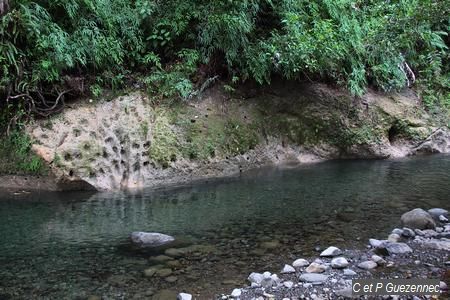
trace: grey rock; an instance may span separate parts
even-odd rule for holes
[[[385,242],[387,241],[374,239],[369,239],[369,241],[370,245],[374,248],[384,248],[385,246]]]
[[[337,256],[342,254],[342,252],[339,248],[333,246],[329,247],[321,252],[320,256],[323,257],[332,257]]]
[[[282,284],[287,288],[290,289],[294,286],[294,283],[291,281],[287,281]]]
[[[413,229],[433,229],[437,226],[431,215],[427,212],[422,209],[418,208],[414,209],[405,213],[401,216],[401,221],[404,227],[407,227]]]
[[[326,270],[326,266],[319,264],[315,262],[313,262],[306,268],[306,272],[309,273],[321,273],[325,271]]]
[[[398,242],[400,239],[400,235],[396,234],[397,233],[393,233],[388,236],[388,241],[391,242]]]
[[[409,253],[413,251],[407,244],[403,243],[387,243],[386,245],[386,249],[390,255],[395,254],[404,254]]]
[[[313,283],[324,282],[328,279],[329,276],[321,274],[309,273],[304,273],[306,274],[302,274],[299,278],[300,281],[305,282],[309,282]]]
[[[234,289],[231,294],[232,297],[235,298],[239,298],[241,295],[242,294],[242,290],[240,289]]]
[[[409,238],[411,238],[415,237],[416,234],[415,233],[412,229],[406,227],[404,228],[403,229],[402,236]]]
[[[336,269],[340,269],[345,268],[349,265],[349,263],[346,258],[342,257],[336,257],[338,258],[333,258],[331,261],[331,267]]]
[[[448,286],[447,285],[444,281],[440,281],[440,289],[446,291],[444,290],[448,290]]]
[[[177,297],[177,300],[190,300],[192,299],[192,295],[187,293],[179,293]]]
[[[428,212],[434,220],[439,221],[439,218],[441,215],[447,218],[449,217],[449,214],[447,210],[440,208],[431,208],[433,209],[429,209]]]
[[[335,292],[336,295],[342,297],[346,299],[353,299],[358,297],[353,296],[352,288],[348,287],[343,289],[337,290]]]
[[[392,230],[393,235],[394,234],[398,234],[400,237],[403,233],[403,230],[398,228],[394,228],[396,229]]]
[[[260,285],[264,278],[263,274],[254,272],[248,276],[248,280],[252,283],[256,283],[256,284]],[[270,275],[269,276],[270,278]]]
[[[347,276],[353,276],[357,275],[357,273],[350,269],[345,269],[344,271],[344,275]]]
[[[358,266],[359,268],[367,270],[373,269],[377,267],[377,263],[376,263],[373,261],[365,261],[358,264]]]
[[[179,279],[175,276],[169,276],[165,278],[165,281],[169,283],[173,283],[177,281]]]
[[[295,273],[295,271],[294,267],[293,267],[289,265],[285,264],[282,270],[281,271],[282,274],[293,273]]]
[[[309,265],[310,264],[307,260],[303,259],[298,259],[294,261],[292,265],[294,266],[292,267],[304,267]]]
[[[371,258],[372,262],[373,261],[379,265],[379,266],[387,264],[386,263],[386,261],[381,257],[377,255],[372,255]]]
[[[164,245],[174,241],[175,239],[174,237],[167,235],[159,233],[145,232],[132,232],[131,235],[131,240],[134,245],[144,248],[151,247],[156,247]]]
[[[427,239],[419,240],[425,247],[433,249],[440,250],[450,251],[450,239],[446,239],[444,238],[442,239]]]
[[[440,215],[439,217],[439,221],[442,222],[448,222],[448,218],[443,215]]]

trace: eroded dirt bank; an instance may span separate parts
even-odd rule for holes
[[[399,94],[386,95],[370,92],[361,98],[352,97],[348,93],[321,84],[305,85],[284,82],[261,88],[244,87],[232,94],[225,93],[222,87],[218,86],[206,92],[203,98],[189,103],[176,102],[157,104],[139,91],[110,100],[81,101],[57,117],[32,124],[27,129],[34,140],[33,150],[48,163],[58,181],[83,181],[99,190],[149,187],[165,184],[186,182],[197,179],[231,175],[250,169],[266,165],[289,163],[310,163],[328,159],[351,158],[371,159],[401,157],[423,153],[450,153],[450,133],[447,120],[439,121],[429,115],[421,108],[420,101],[411,89]]]

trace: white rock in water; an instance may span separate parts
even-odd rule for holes
[[[295,269],[291,266],[287,264],[286,263],[281,271],[282,274],[291,273],[295,273]]]
[[[177,297],[177,300],[190,300],[192,299],[192,295],[191,294],[183,293],[179,293]]]
[[[387,250],[389,254],[403,254],[413,252],[413,251],[407,244],[403,243],[387,243],[386,246],[386,250]]]
[[[342,252],[339,248],[332,246],[330,247],[329,247],[320,254],[321,257],[330,257],[337,256],[342,254]]]
[[[304,267],[309,265],[310,264],[307,260],[303,259],[298,259],[294,261],[292,265],[294,266],[292,267]]]
[[[242,293],[241,289],[234,289],[231,294],[231,296],[235,298],[239,298],[240,297]]]
[[[377,263],[376,263],[373,261],[365,261],[358,264],[358,266],[359,268],[369,270],[369,269],[373,269],[377,267]]]
[[[345,268],[349,265],[349,263],[346,258],[342,257],[336,257],[338,258],[334,258],[331,260],[331,264],[332,268],[338,269]]]
[[[143,232],[132,232],[131,235],[131,239],[132,243],[140,247],[155,247],[167,244],[174,241],[175,239],[174,237],[167,235],[159,233]]]
[[[252,272],[248,277],[248,279],[251,283],[255,283],[259,285],[260,285],[262,281],[264,278],[263,274],[257,273],[256,272]],[[270,278],[270,275],[269,276]]]

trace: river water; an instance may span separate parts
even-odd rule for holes
[[[134,192],[98,193],[81,192],[12,194],[6,191],[0,192],[0,299],[86,299],[95,296],[111,299],[170,299],[174,293],[184,291],[196,295],[197,299],[210,299],[219,293],[230,293],[233,286],[244,285],[246,278],[251,271],[267,271],[278,272],[284,263],[288,263],[297,258],[314,255],[318,249],[333,245],[343,248],[364,248],[369,237],[384,238],[392,228],[398,225],[400,214],[417,207],[428,208],[437,207],[450,208],[450,156],[437,155],[390,161],[335,161],[298,167],[266,168],[244,174],[238,177],[213,180],[186,186]],[[145,252],[130,248],[128,237],[131,231],[145,231],[160,232],[175,236],[177,241],[168,252],[174,258],[161,257],[168,247]],[[146,278],[143,271],[153,266],[155,270],[167,270]],[[172,248],[182,248],[175,256]]]

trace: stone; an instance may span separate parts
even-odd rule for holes
[[[431,208],[433,209],[429,209],[428,212],[435,221],[439,221],[439,218],[441,215],[448,219],[449,215],[449,214],[447,210],[440,208]]]
[[[385,265],[386,263],[386,261],[381,257],[377,255],[372,255],[371,258],[371,260],[375,262],[377,265],[382,266],[380,265]]]
[[[310,264],[307,260],[303,259],[298,259],[294,261],[292,265],[297,268],[302,267],[308,266]]]
[[[353,296],[352,288],[348,287],[343,289],[337,290],[336,289],[335,294],[340,297],[342,297],[346,299],[352,299],[357,297]]]
[[[272,250],[277,248],[280,247],[280,242],[276,240],[272,241],[262,242],[261,244],[261,248],[269,250]]]
[[[448,286],[447,285],[444,281],[440,281],[440,287],[441,291],[445,291],[448,290]]]
[[[295,273],[295,269],[291,266],[287,264],[286,263],[281,271],[282,274],[293,273]]]
[[[250,274],[247,279],[252,283],[256,283],[256,284],[260,285],[264,278],[263,274],[258,273],[254,272]],[[270,279],[270,274],[269,277]]]
[[[159,263],[164,262],[171,260],[173,260],[173,258],[165,255],[157,255],[159,256],[151,257],[150,260],[151,262],[155,262]]]
[[[291,289],[294,285],[295,284],[291,281],[285,281],[287,282],[283,282],[283,284],[286,288]]]
[[[169,283],[173,283],[177,281],[179,279],[175,276],[169,276],[165,278],[165,281]]]
[[[437,226],[431,215],[427,212],[422,209],[418,208],[417,208],[403,214],[401,217],[401,221],[404,227],[407,227],[413,229],[433,229]]]
[[[347,276],[353,276],[357,275],[357,273],[350,269],[345,269],[344,271],[344,275]]]
[[[241,289],[234,289],[231,294],[232,297],[234,298],[238,298],[240,297],[242,293]]]
[[[349,263],[346,258],[342,257],[336,257],[331,260],[331,267],[337,269],[341,269],[346,268],[349,264]]]
[[[165,253],[165,255],[172,257],[177,257],[175,258],[181,257],[185,255],[186,255],[186,251],[184,249],[170,248],[168,249],[166,249],[164,253]]]
[[[342,252],[339,248],[333,246],[329,247],[321,252],[320,256],[323,257],[332,257],[337,256],[342,254]]]
[[[450,251],[450,240],[446,239],[423,239],[425,240],[420,240],[420,241],[425,247],[433,249],[440,250]]]
[[[155,294],[151,299],[154,300],[169,300],[176,299],[178,295],[175,291],[167,290],[161,290]]]
[[[397,233],[393,233],[388,236],[388,241],[391,242],[398,242],[400,239],[400,235],[396,234]]]
[[[358,266],[359,268],[367,270],[373,269],[377,267],[377,263],[376,263],[373,261],[365,261],[358,264]]]
[[[448,222],[448,217],[447,219],[444,215],[440,215],[439,217],[439,221],[442,222]]]
[[[177,300],[192,300],[192,295],[187,293],[179,293],[177,297]]]
[[[313,262],[306,268],[306,272],[309,273],[322,273],[326,270],[326,266]]]
[[[393,235],[394,234],[398,234],[400,237],[403,233],[403,230],[398,228],[396,228],[392,230]]]
[[[385,241],[374,239],[369,239],[369,244],[374,248],[384,248]]]
[[[403,254],[410,253],[413,251],[407,244],[403,243],[387,243],[386,245],[386,249],[390,255],[395,254]]]
[[[172,242],[176,239],[175,238],[171,236],[159,233],[145,232],[132,232],[131,235],[131,240],[133,244],[139,247],[143,248],[152,247],[156,247],[164,245]]]
[[[157,270],[159,269],[152,267],[151,268],[145,269],[144,272],[144,276],[147,277],[151,277],[155,275]]]
[[[411,238],[415,237],[416,234],[415,233],[412,229],[406,227],[402,229],[404,230],[403,231],[402,236],[409,238]]]
[[[309,273],[304,273],[306,274],[302,274],[299,278],[300,281],[305,282],[317,283],[321,283],[325,282],[328,278],[329,277],[328,275]]]
[[[164,268],[156,271],[156,275],[160,276],[161,277],[167,277],[171,275],[172,274],[172,270],[167,268]]]

